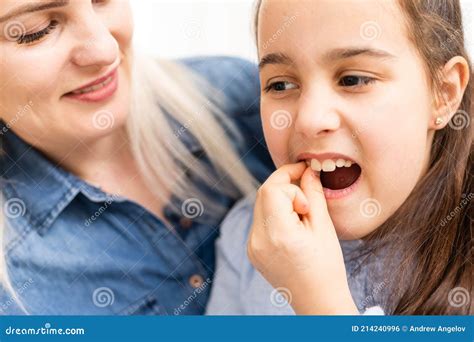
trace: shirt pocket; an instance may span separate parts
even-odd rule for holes
[[[120,312],[120,315],[161,315],[164,313],[160,309],[158,301],[155,297],[151,295],[147,295],[147,296],[143,298],[132,304]]]

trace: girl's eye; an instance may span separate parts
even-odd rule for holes
[[[348,75],[350,76],[345,76],[340,79],[339,84],[340,85],[344,87],[355,87],[367,85],[372,83],[375,82],[375,79],[367,76],[362,76]]]
[[[277,92],[282,92],[286,90],[296,89],[297,87],[298,86],[293,83],[285,81],[277,81],[279,82],[275,82],[268,85],[265,89],[266,92],[272,91]]]
[[[57,21],[54,20],[50,22],[48,26],[40,31],[34,33],[28,34],[24,34],[18,38],[17,43],[20,44],[26,44],[34,42],[41,39],[42,38],[48,34],[58,25]]]

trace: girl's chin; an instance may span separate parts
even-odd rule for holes
[[[339,224],[333,220],[333,222],[337,235],[340,240],[353,240],[358,239],[358,235],[355,229],[355,227],[352,227],[346,223],[347,224]]]
[[[345,227],[341,229],[336,228],[336,232],[339,239],[340,240],[346,241],[357,240],[362,238],[367,235],[367,234],[360,232],[356,231],[358,230],[347,228],[349,227]]]
[[[338,220],[333,220],[333,222],[337,235],[340,240],[355,240],[364,238],[377,229],[378,225],[373,222],[369,222],[365,219],[358,219],[359,222],[353,220],[347,219],[342,219],[340,223]],[[358,212],[351,217],[359,217]]]

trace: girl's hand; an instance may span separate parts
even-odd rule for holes
[[[334,226],[328,212],[321,182],[312,169],[302,163],[285,165],[274,172],[258,191],[254,212],[254,218],[248,242],[248,255],[251,262],[273,287],[281,289],[297,314],[359,314],[350,294],[342,252]],[[300,179],[300,186],[296,185]]]

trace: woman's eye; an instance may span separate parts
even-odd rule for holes
[[[280,82],[276,82],[272,83],[265,88],[266,93],[267,92],[272,91],[278,92],[282,92],[286,90],[296,89],[297,87],[294,83],[283,81],[278,81]]]
[[[350,76],[345,76],[340,79],[339,84],[340,85],[344,87],[355,87],[367,85],[371,83],[375,82],[375,79],[367,76],[360,76],[348,75]]]
[[[51,21],[47,27],[37,32],[29,34],[24,34],[18,38],[17,43],[20,44],[26,44],[34,42],[41,39],[42,38],[48,34],[58,25],[58,21]]]

